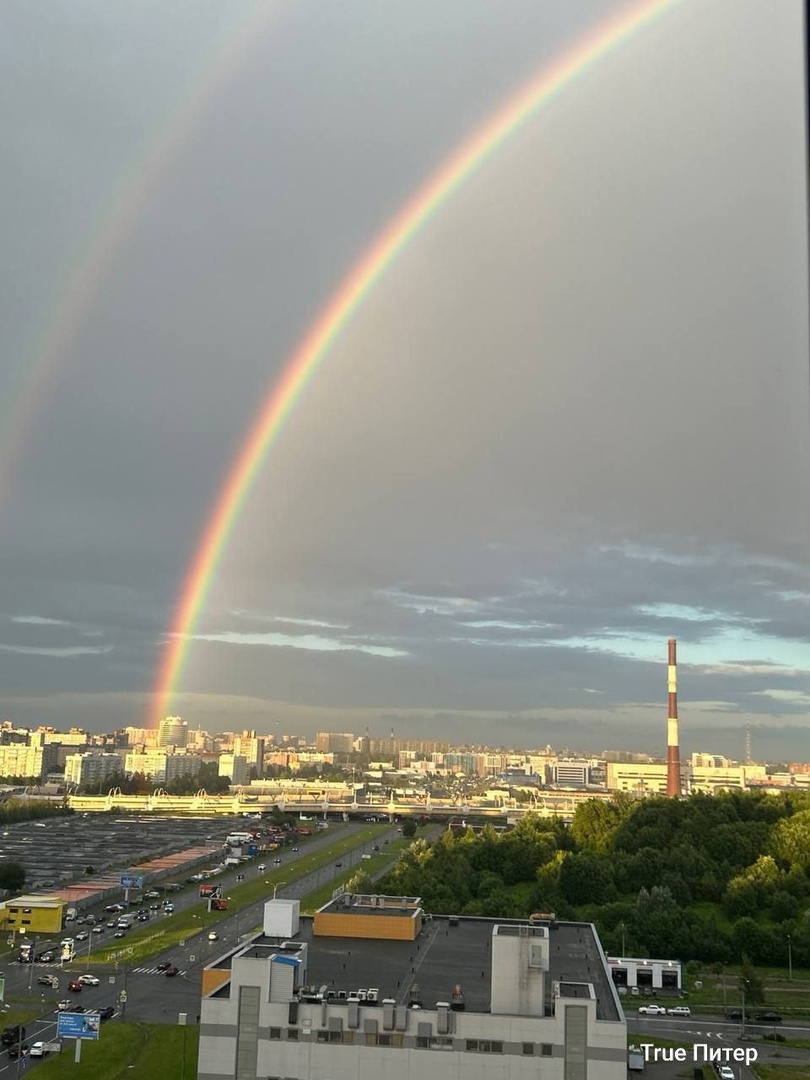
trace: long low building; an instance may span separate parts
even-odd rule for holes
[[[298,901],[268,901],[263,933],[209,965],[203,974],[198,1080],[253,1080],[258,1076],[272,1080],[458,1080],[537,1080],[625,1080],[627,1067],[627,1027],[620,1000],[593,925],[549,920],[533,923],[447,916],[427,918],[412,898],[356,896],[338,895],[312,919],[298,919]]]

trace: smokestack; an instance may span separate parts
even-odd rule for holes
[[[667,754],[667,781],[666,792],[667,796],[679,797],[682,793],[681,788],[678,717],[677,694],[677,664],[676,639],[668,639],[668,670],[667,674],[668,688]]]

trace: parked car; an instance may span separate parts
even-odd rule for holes
[[[81,992],[83,988],[83,983],[77,979],[69,981],[67,985],[67,990],[74,992]]]
[[[83,974],[78,977],[77,981],[83,985],[92,986],[96,986],[100,985],[100,979],[94,975],[90,974]]]
[[[774,1011],[764,1011],[756,1013],[756,1021],[761,1023],[776,1024],[781,1023],[783,1018],[782,1015]]]
[[[169,977],[173,977],[179,974],[179,970],[176,966],[172,965],[164,969],[164,974]]]
[[[667,1011],[665,1007],[655,1004],[638,1007],[638,1015],[666,1015]]]
[[[672,1008],[668,1008],[666,1011],[667,1015],[674,1016],[687,1017],[691,1017],[691,1009],[687,1006],[677,1006]]]

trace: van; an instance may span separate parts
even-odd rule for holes
[[[361,856],[362,860],[371,860],[372,856],[366,853]]]

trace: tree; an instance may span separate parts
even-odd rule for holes
[[[0,889],[4,889],[11,892],[18,892],[22,887],[25,881],[25,868],[18,862],[14,861],[0,862]]]
[[[416,820],[412,818],[408,818],[403,822],[402,829],[402,833],[403,837],[408,838],[414,837],[417,831],[417,824]]]
[[[762,1004],[765,997],[763,980],[746,957],[744,957],[740,979],[740,987],[744,995],[746,1006]]]

